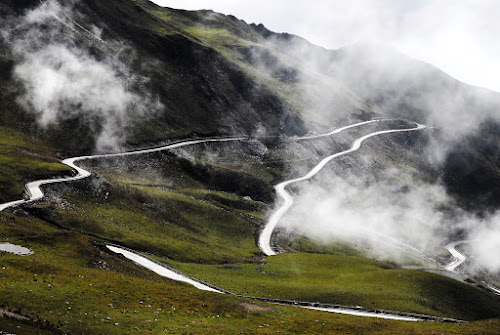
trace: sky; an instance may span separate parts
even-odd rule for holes
[[[159,5],[190,10],[209,9],[226,14],[231,14],[250,23],[262,23],[271,30],[278,32],[287,32],[301,36],[314,43],[330,49],[335,49],[361,41],[381,42],[391,45],[410,56],[433,64],[454,77],[469,84],[488,88],[500,92],[500,26],[497,21],[500,11],[500,1],[496,0],[327,0],[303,1],[277,0],[255,0],[251,1],[235,0],[151,0]]]

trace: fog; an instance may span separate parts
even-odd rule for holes
[[[439,246],[450,241],[465,239],[470,241],[476,268],[495,273],[500,271],[498,256],[500,249],[500,213],[496,212],[483,216],[461,209],[439,178],[430,184],[422,174],[405,171],[404,167],[396,165],[393,170],[389,168],[376,179],[371,177],[372,171],[366,171],[366,175],[354,174],[350,175],[332,168],[320,174],[311,182],[300,185],[295,189],[295,203],[288,215],[282,218],[282,228],[292,233],[302,235],[323,243],[341,240],[357,244],[369,242],[374,257],[396,259],[402,255],[401,250],[389,248],[387,241],[394,240],[421,251],[432,258],[440,253]],[[442,167],[452,149],[462,144],[467,136],[477,135],[486,122],[500,122],[500,100],[498,94],[464,85],[427,64],[408,58],[385,46],[361,45],[348,49],[339,57],[328,60],[306,51],[303,43],[296,43],[286,52],[304,60],[302,65],[310,71],[322,71],[333,76],[358,92],[365,98],[376,102],[380,112],[388,116],[400,117],[433,126],[433,130],[428,130],[429,140],[421,154],[421,159]],[[370,150],[362,150],[352,154],[352,165],[359,164],[366,157],[382,157],[388,154],[372,145]],[[279,42],[271,41],[270,47],[279,51]],[[408,158],[403,155],[399,159],[402,163]],[[332,108],[329,112],[335,115],[339,112]],[[301,94],[308,95],[309,91],[305,90]]]
[[[496,273],[500,271],[500,262],[497,257],[500,246],[500,213],[496,212],[485,217],[481,217],[458,208],[455,202],[447,193],[444,187],[438,184],[428,184],[398,169],[388,169],[375,180],[369,171],[366,176],[352,175],[345,178],[345,173],[334,174],[331,169],[322,172],[312,181],[300,184],[293,188],[294,204],[289,212],[281,220],[281,229],[294,236],[301,235],[323,244],[335,242],[349,242],[361,246],[361,252],[368,246],[371,255],[375,258],[397,260],[409,256],[419,259],[423,255],[433,259],[447,254],[439,247],[448,242],[458,240],[470,240],[475,264],[474,270],[481,269]]]
[[[500,32],[494,15],[500,8],[496,1],[417,1],[413,2],[358,0],[347,3],[343,1],[293,2],[276,1],[272,2],[196,1],[154,0],[163,5],[192,9],[206,8],[234,15],[249,22],[263,23],[272,30],[294,33],[330,49],[347,48],[333,55],[322,49],[313,49],[301,40],[283,42],[272,38],[266,45],[284,59],[294,58],[295,66],[302,71],[296,77],[303,90],[299,94],[303,101],[313,101],[312,108],[326,120],[341,119],[345,114],[344,107],[355,100],[340,101],[347,95],[345,88],[352,89],[379,107],[375,111],[387,116],[401,117],[436,127],[422,153],[424,161],[442,164],[451,150],[468,136],[477,133],[483,123],[500,120],[500,97],[491,92],[463,85],[445,73],[468,83],[500,90],[498,54],[500,45],[494,42]],[[461,209],[439,179],[430,184],[426,177],[398,166],[387,165],[381,177],[373,178],[372,171],[366,171],[366,175],[343,173],[331,168],[293,189],[295,202],[290,212],[281,219],[281,228],[326,243],[338,240],[359,243],[361,237],[377,251],[376,257],[397,258],[401,252],[393,244],[401,243],[433,257],[444,243],[459,239],[470,239],[477,265],[493,272],[500,271],[500,263],[496,257],[500,251],[500,214],[495,212],[481,215]],[[281,72],[288,60],[271,67],[262,54],[254,50],[254,66],[271,74]],[[357,164],[367,157],[385,154],[376,149],[353,152],[351,164]],[[311,160],[325,158],[318,155]]]
[[[25,16],[11,22],[3,32],[3,37],[11,47],[17,61],[14,70],[14,77],[24,86],[24,94],[17,100],[27,111],[36,113],[39,124],[44,127],[62,120],[78,117],[86,120],[95,134],[96,151],[117,150],[123,143],[126,135],[124,130],[128,115],[131,111],[136,115],[154,112],[162,108],[161,104],[146,91],[139,92],[131,90],[148,80],[132,73],[129,67],[114,50],[128,48],[124,45],[108,46],[100,37],[100,29],[93,25],[87,30],[71,20],[73,16],[81,15],[73,10],[71,1],[65,2],[64,8],[54,1],[48,1],[25,14]]]
[[[474,259],[478,264],[478,265],[483,267],[490,271],[498,273],[500,272],[500,259],[499,255],[500,249],[500,212],[497,211],[486,220],[480,221],[479,227],[477,226],[470,230],[469,237],[472,248]]]

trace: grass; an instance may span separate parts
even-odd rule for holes
[[[250,300],[200,291],[190,286],[160,277],[108,251],[92,241],[93,239],[79,233],[55,231],[43,222],[32,218],[28,219],[0,213],[0,222],[11,221],[19,236],[14,242],[33,249],[34,254],[30,256],[19,256],[0,252],[2,263],[0,270],[0,298],[9,310],[33,319],[37,318],[54,327],[49,330],[41,330],[36,325],[0,317],[2,330],[18,333],[21,328],[24,334],[50,334],[57,333],[86,334],[144,334],[148,333],[191,334],[232,334],[241,332],[247,334],[306,333],[319,334],[363,334],[367,333],[394,334],[431,334],[435,333],[458,334],[500,334],[499,320],[488,320],[464,324],[414,323],[345,316],[254,302]],[[43,234],[28,229],[26,223],[45,228]]]
[[[253,44],[249,41],[238,37],[231,33],[226,29],[211,29],[204,26],[193,26],[185,28],[185,32],[190,35],[194,36],[202,41],[206,44],[213,47],[222,47],[240,45],[249,45]]]
[[[260,253],[255,244],[256,232],[268,208],[261,203],[247,199],[241,195],[209,189],[206,179],[196,177],[196,168],[185,160],[167,154],[135,161],[121,160],[93,163],[104,176],[54,188],[53,197],[62,192],[64,198],[41,208],[31,208],[29,212],[69,230],[65,232],[38,220],[5,215],[0,233],[3,237],[39,251],[33,257],[37,259],[26,267],[13,262],[8,266],[19,270],[11,274],[18,287],[24,283],[38,282],[38,273],[45,273],[45,284],[55,286],[55,282],[50,275],[57,272],[64,283],[58,282],[69,294],[76,294],[78,283],[62,273],[66,271],[74,274],[77,270],[56,271],[57,266],[49,262],[50,256],[61,255],[57,263],[87,269],[81,276],[100,278],[93,268],[117,269],[116,278],[106,277],[102,282],[125,281],[138,286],[135,276],[151,279],[152,274],[116,264],[116,259],[102,256],[104,251],[95,246],[92,241],[98,239],[108,240],[165,258],[175,267],[191,275],[236,293],[253,296],[333,303],[420,313],[465,319],[480,319],[500,316],[498,301],[473,287],[428,273],[404,270],[389,264],[362,258],[346,246],[326,251],[333,254],[320,255],[311,253],[288,254],[272,257],[262,264]],[[28,286],[22,286],[13,294],[6,296],[8,286],[3,287],[4,301],[14,299],[33,316],[41,313],[46,320],[57,320],[58,327],[80,321],[102,332],[109,333],[107,321],[117,318],[124,329],[133,329],[129,319],[123,320],[111,312],[90,323],[79,318],[105,303],[100,300],[91,304],[81,300],[77,315],[74,321],[68,313],[50,317],[50,309],[41,311],[33,305],[23,303],[27,293],[38,292],[33,301],[44,301],[50,298]],[[92,299],[120,290],[92,282],[97,288]],[[48,309],[67,302],[59,298],[49,303]],[[187,313],[179,321],[190,323],[195,320]],[[145,298],[156,293],[138,290]],[[45,253],[46,260],[36,258],[39,252]],[[225,167],[224,163],[216,165],[217,169],[224,171]],[[15,256],[3,254],[3,260]],[[155,165],[149,172],[143,169]],[[82,232],[94,237],[89,237],[75,232]],[[31,275],[24,270],[33,268]],[[78,304],[74,298],[69,304]],[[125,290],[134,290],[130,285]]]
[[[197,199],[210,202],[228,211],[238,212],[244,214],[249,215],[262,220],[266,219],[266,212],[267,208],[265,204],[241,197],[231,193],[200,189],[185,189],[184,193],[192,196]]]
[[[48,210],[42,209],[37,215],[47,218],[66,228],[80,231],[123,244],[133,248],[154,253],[178,260],[209,263],[232,262],[249,262],[259,251],[255,244],[254,235],[260,221],[258,217],[230,211],[226,208],[227,204],[239,204],[243,211],[251,207],[252,202],[235,196],[231,197],[218,192],[212,194],[205,192],[202,197],[197,198],[190,195],[198,191],[192,189],[186,194],[170,189],[163,189],[158,186],[150,186],[140,185],[137,180],[130,179],[127,184],[110,184],[106,186],[107,197],[91,197],[92,193],[78,194],[69,189],[65,195],[68,205],[63,209]],[[209,201],[212,196],[217,200]],[[253,208],[258,209],[258,203]],[[123,181],[124,175],[119,178]],[[225,205],[220,204],[225,201]]]
[[[392,264],[379,262],[362,257],[359,252],[345,245],[323,248],[328,254],[300,253],[279,255],[261,263],[261,254],[255,243],[255,236],[267,209],[262,203],[249,200],[231,193],[209,190],[203,180],[194,178],[176,158],[168,155],[160,159],[161,163],[147,171],[142,168],[153,166],[152,156],[127,165],[123,160],[96,163],[106,180],[86,181],[84,186],[65,189],[64,197],[67,202],[63,209],[53,208],[38,210],[37,215],[51,220],[68,229],[80,231],[167,259],[173,266],[190,275],[235,293],[254,296],[361,306],[375,308],[419,313],[463,319],[477,319],[500,316],[500,307],[497,299],[471,286],[429,273],[402,269]],[[291,249],[315,251],[314,246],[301,241]]]
[[[500,307],[498,298],[469,285],[434,274],[418,271],[405,270],[389,264],[357,256],[308,254],[299,253],[297,254],[283,254],[268,258],[262,264],[213,265],[172,263],[174,267],[190,275],[235,293],[252,296],[349,305],[360,305],[364,307],[402,311],[450,317],[461,319],[480,319],[500,316]]]
[[[57,176],[70,171],[69,167],[62,164],[53,158],[53,153],[40,142],[18,131],[8,128],[0,126],[0,201],[4,202],[21,198],[24,191],[24,183],[30,180],[35,180],[44,177],[48,177]]]
[[[65,332],[93,334],[120,334],[141,333],[195,333],[200,334],[229,333],[268,334],[280,332],[339,333],[366,333],[375,328],[385,334],[407,333],[422,334],[435,332],[485,334],[494,333],[498,327],[498,320],[475,322],[464,325],[396,322],[344,316],[259,304],[264,309],[249,311],[251,301],[197,291],[191,287],[161,278],[107,251],[92,241],[109,240],[165,258],[177,268],[191,275],[234,292],[256,296],[347,304],[469,319],[494,317],[498,315],[498,301],[474,288],[439,276],[421,272],[403,270],[391,265],[357,256],[355,251],[345,246],[330,250],[328,255],[297,253],[273,257],[262,263],[253,237],[267,208],[263,204],[231,193],[207,189],[206,184],[192,177],[172,157],[158,165],[169,173],[135,174],[143,165],[129,166],[107,162],[102,176],[70,185],[59,185],[52,192],[54,197],[62,192],[64,198],[49,205],[27,210],[70,231],[63,231],[41,220],[7,214],[0,214],[0,237],[35,250],[35,255],[23,257],[4,253],[0,256],[2,260],[0,301],[8,302],[8,308],[35,319],[37,316]],[[22,327],[32,327],[35,334],[37,325],[17,324],[10,320],[1,320]]]

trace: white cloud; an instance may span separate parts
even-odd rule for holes
[[[394,240],[413,246],[422,251],[429,250],[444,241],[452,229],[444,214],[436,210],[437,206],[446,204],[450,201],[443,187],[437,185],[431,186],[417,182],[411,178],[395,171],[387,171],[382,182],[370,182],[362,177],[351,177],[346,179],[339,177],[333,177],[329,180],[322,179],[299,186],[294,205],[290,211],[282,220],[284,227],[316,240],[327,242],[332,240],[355,241],[361,236],[377,246],[377,250],[384,249],[383,243]]]
[[[50,2],[46,2],[29,12],[7,31],[3,32],[4,37],[9,43],[18,61],[14,69],[14,77],[24,85],[24,93],[18,100],[25,109],[36,114],[39,122],[42,126],[79,116],[84,119],[95,134],[96,147],[98,151],[117,149],[122,145],[125,137],[125,123],[130,112],[141,115],[157,112],[163,106],[147,92],[140,94],[132,91],[130,87],[147,81],[148,79],[134,75],[128,67],[113,55],[99,58],[91,55],[87,49],[76,42],[78,36],[70,19],[74,13],[70,4],[63,8]],[[97,34],[95,38],[99,40],[100,29],[94,26],[90,28]]]
[[[478,264],[493,272],[500,273],[500,257],[498,257],[500,248],[500,213],[498,213],[490,219],[486,224],[484,223],[471,233],[471,242],[470,242],[475,260]]]

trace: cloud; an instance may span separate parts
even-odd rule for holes
[[[497,254],[500,249],[500,212],[496,212],[484,217],[469,213],[457,208],[454,201],[447,193],[444,187],[438,184],[430,185],[396,169],[388,169],[374,179],[370,174],[357,176],[348,173],[343,176],[332,174],[328,168],[308,183],[302,183],[291,187],[295,201],[291,209],[282,217],[279,226],[283,233],[304,236],[318,242],[327,244],[336,241],[368,246],[373,258],[396,260],[408,255],[419,258],[426,257],[434,258],[445,254],[444,249],[440,247],[449,241],[468,240],[472,249],[466,255],[473,260],[473,265],[468,271],[486,271],[492,274],[500,273],[500,261]]]
[[[445,234],[449,233],[452,227],[445,214],[437,210],[438,206],[446,206],[450,201],[443,187],[437,185],[429,186],[390,168],[379,181],[371,180],[363,176],[340,177],[335,175],[298,186],[298,190],[294,205],[290,211],[282,220],[286,228],[305,236],[325,243],[333,240],[348,241],[357,240],[361,237],[371,243],[377,250],[384,249],[384,245],[390,239],[406,244],[424,252],[434,248],[447,238]]]
[[[91,27],[92,32],[82,30],[71,19],[76,15],[71,6],[71,1],[62,7],[54,2],[48,1],[29,12],[7,31],[4,36],[11,46],[17,61],[14,71],[15,78],[24,85],[25,93],[17,100],[25,109],[36,113],[40,124],[45,127],[63,120],[79,117],[88,121],[96,135],[95,142],[97,151],[116,150],[121,146],[126,138],[125,126],[132,111],[135,117],[160,110],[163,106],[146,91],[139,92],[135,89],[145,83],[147,79],[132,73],[128,66],[111,52],[105,52],[100,55],[92,55],[90,49],[83,45],[82,41],[90,39],[99,46],[103,46],[100,36],[101,30],[95,26]]]
[[[476,220],[474,229],[472,229],[469,238],[472,249],[472,255],[476,264],[494,273],[500,273],[500,259],[499,255],[500,247],[500,211],[485,220],[477,221]]]

